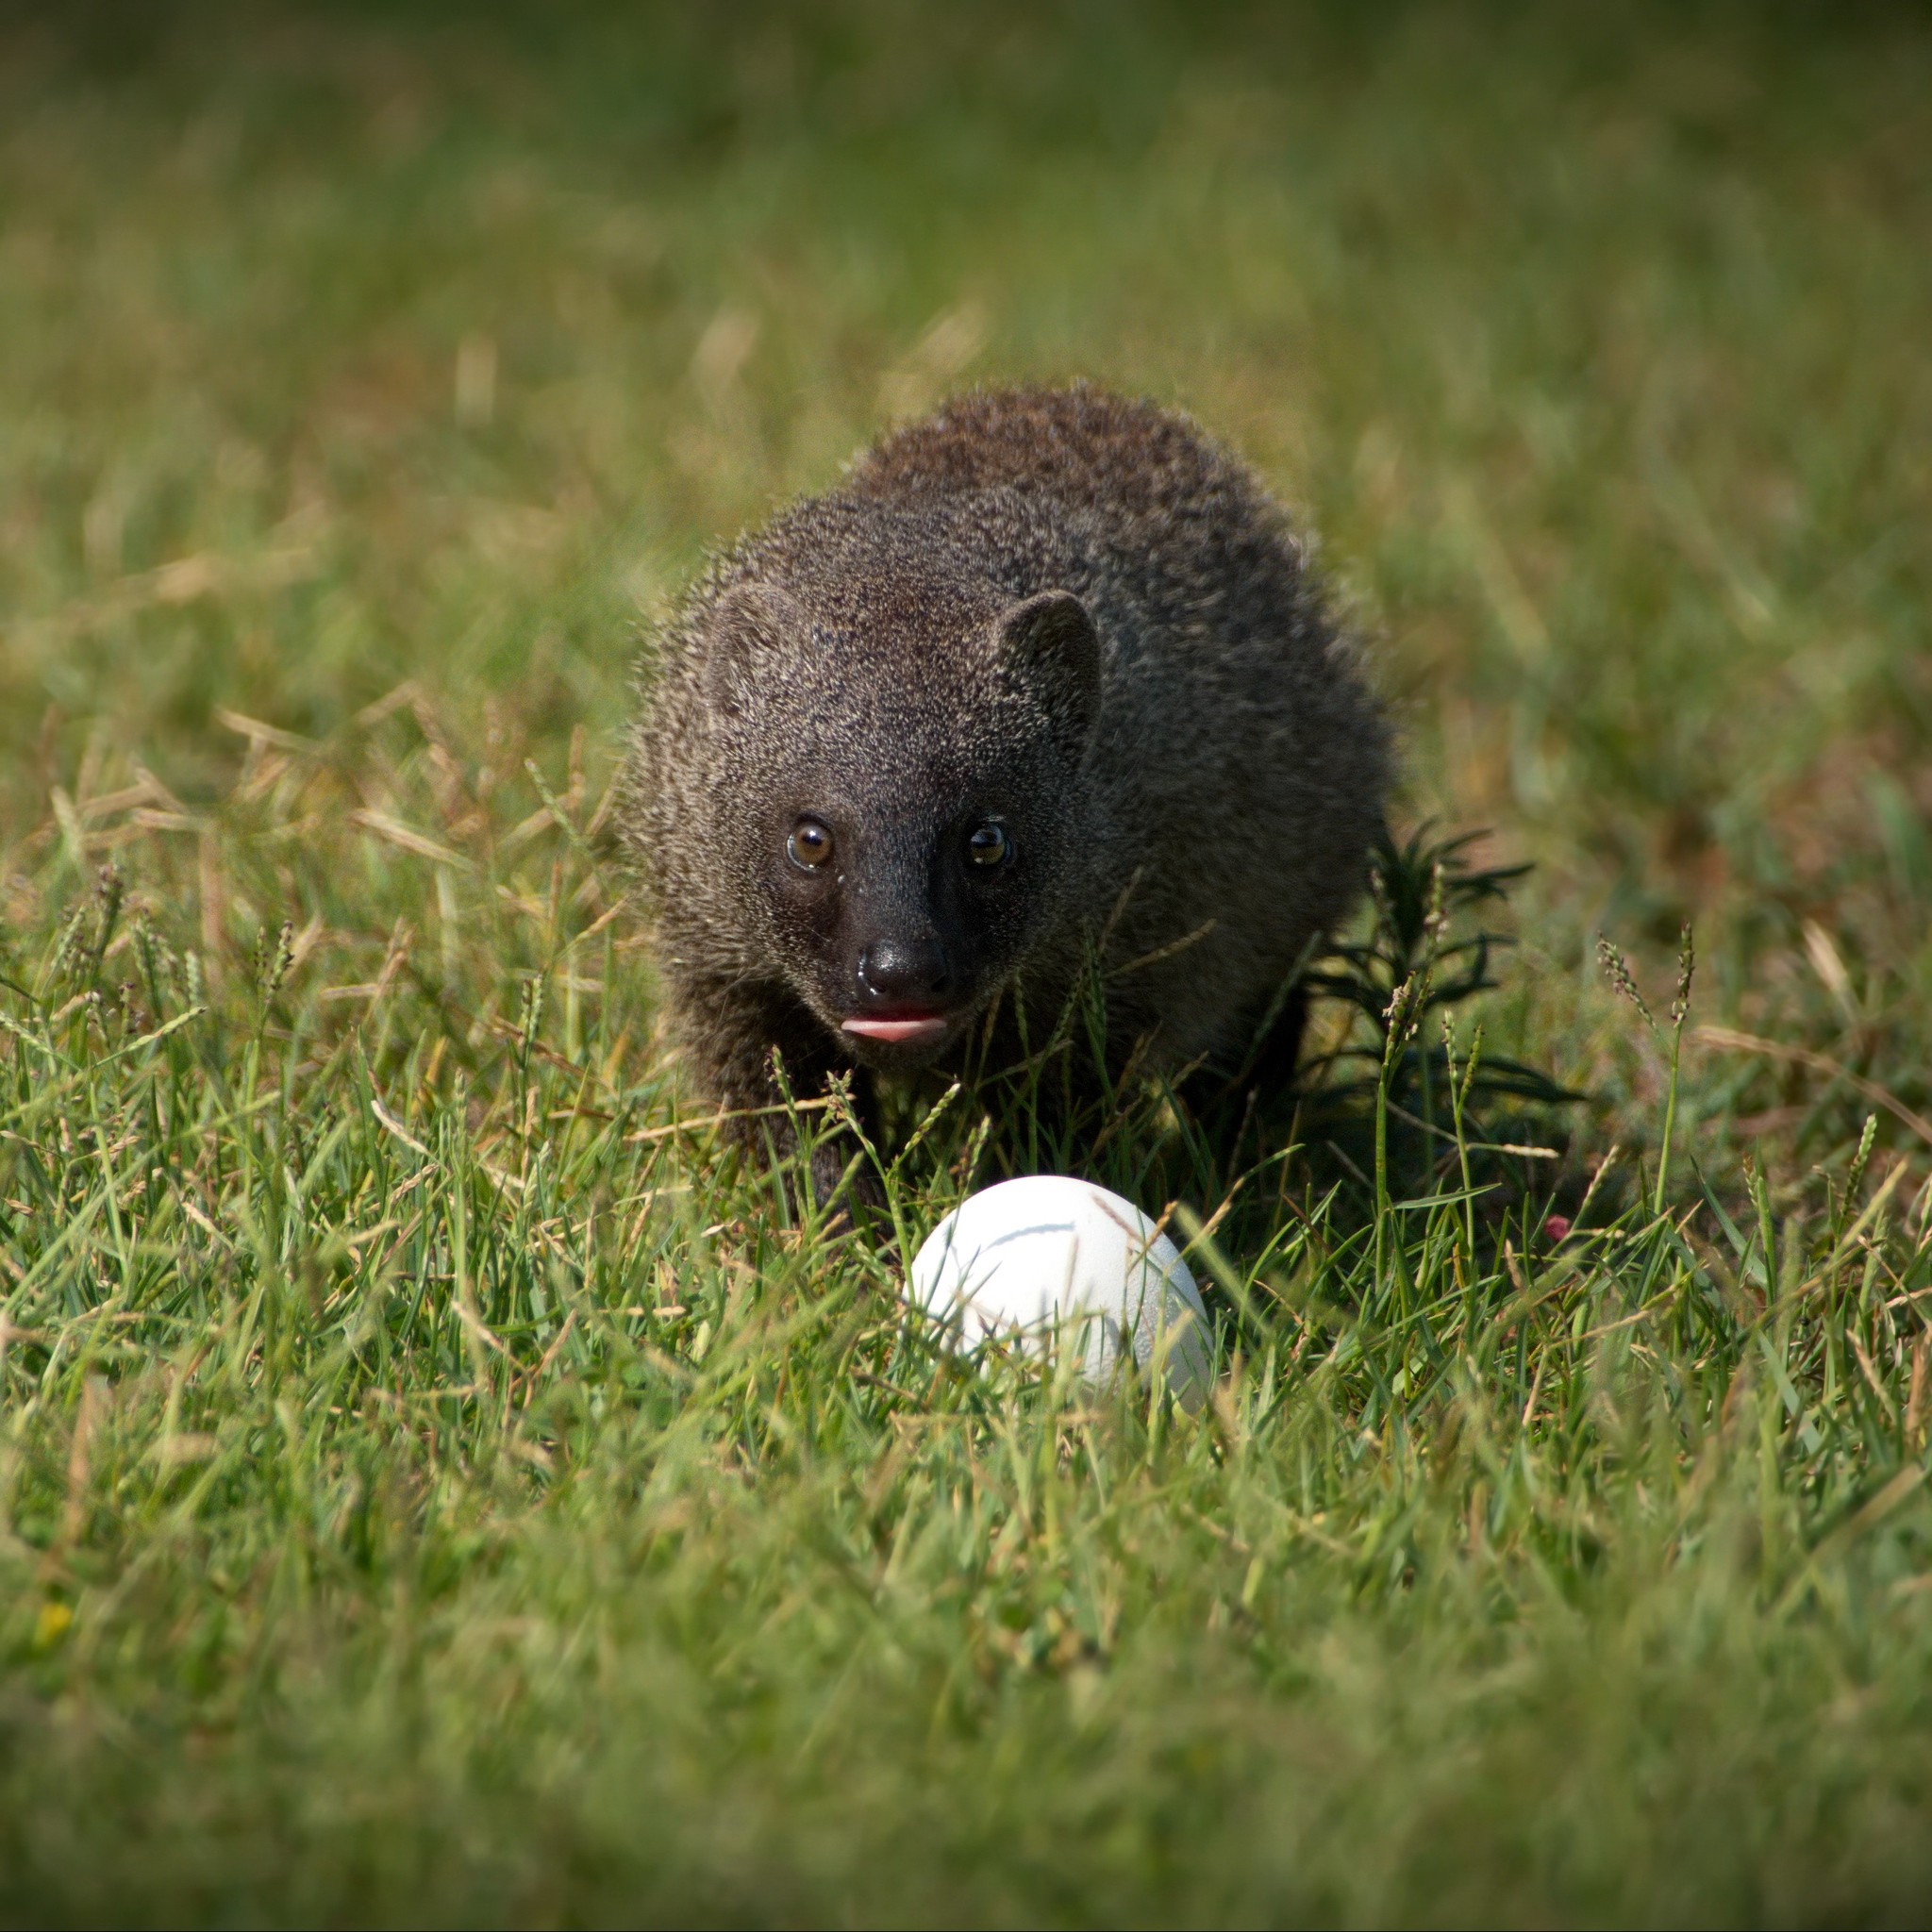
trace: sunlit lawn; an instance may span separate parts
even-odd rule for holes
[[[1908,9],[908,8],[113,9],[0,32],[0,1919],[23,1922],[1916,1922],[1932,1904],[1932,30]],[[1451,1008],[1457,1067],[1482,1041],[1470,1124],[1392,1074],[1394,1196],[1377,1208],[1353,1059],[1274,1141],[1216,1149],[1156,1091],[1066,1154],[1169,1217],[1224,1322],[1224,1389],[1202,1417],[947,1354],[899,1321],[893,1252],[785,1219],[777,1189],[690,1126],[607,813],[637,646],[708,546],[838,468],[869,434],[967,383],[1077,375],[1178,402],[1246,453],[1314,527],[1404,728],[1402,829],[1486,830],[1475,863],[1535,862],[1498,921],[1497,991]],[[889,1179],[898,1223],[916,1237],[972,1181],[982,1095],[963,1094]],[[1586,1097],[1522,1109],[1479,1088],[1503,1056]],[[1627,955],[1650,1020],[1604,974],[1599,933]],[[1671,1015],[1685,921],[1699,957],[1685,1024]],[[1331,1002],[1322,1044],[1376,1041]]]

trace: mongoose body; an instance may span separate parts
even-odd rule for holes
[[[1244,467],[1174,413],[1085,388],[977,392],[887,437],[858,459],[838,490],[796,503],[713,563],[647,664],[629,771],[625,832],[651,898],[668,1001],[695,1081],[719,1109],[749,1115],[774,1103],[774,1047],[801,1095],[843,1068],[858,1079],[1019,1048],[1023,1008],[1036,1046],[1102,943],[1109,1057],[1164,1070],[1243,1060],[1307,950],[1357,898],[1381,817],[1389,765],[1386,729],[1285,515]]]

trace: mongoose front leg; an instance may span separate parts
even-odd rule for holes
[[[798,1157],[800,1142],[794,1121],[785,1108],[787,1088],[793,1101],[822,1100],[840,1068],[817,1022],[779,990],[707,983],[677,988],[676,1008],[689,1068],[699,1088],[725,1118],[720,1124],[726,1138],[752,1158],[780,1173]],[[809,1182],[816,1206],[830,1207],[859,1144],[850,1134],[840,1132],[819,1141],[810,1151]],[[858,1201],[875,1205],[877,1188],[861,1168],[847,1190]],[[860,1074],[856,1100],[869,1099]]]

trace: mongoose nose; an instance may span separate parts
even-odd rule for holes
[[[889,938],[868,944],[858,955],[857,976],[861,998],[870,1006],[936,1004],[945,995],[949,983],[948,964],[936,940]]]

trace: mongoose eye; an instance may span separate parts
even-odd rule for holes
[[[987,822],[974,828],[967,840],[968,861],[976,868],[989,869],[1002,865],[1011,857],[1012,842],[1006,829],[995,823]]]
[[[808,870],[818,870],[828,864],[834,856],[835,844],[832,834],[824,824],[815,819],[804,818],[797,822],[789,837],[787,844],[788,855],[793,862]]]

